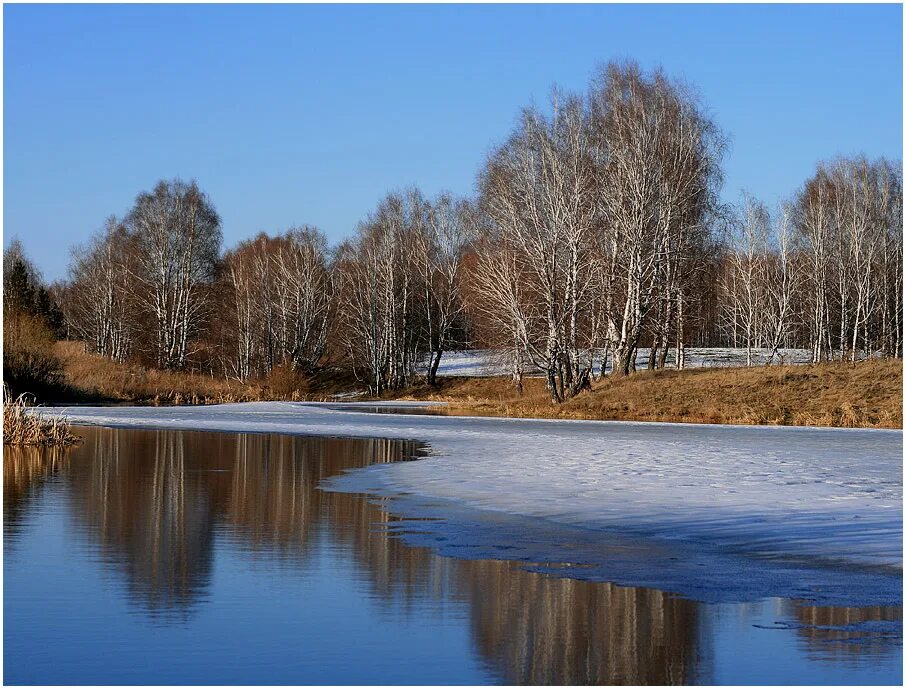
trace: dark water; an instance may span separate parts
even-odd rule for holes
[[[577,581],[525,571],[511,561],[448,559],[394,538],[395,518],[361,496],[320,491],[318,481],[348,469],[412,457],[419,447],[398,441],[80,428],[86,442],[66,452],[4,448],[4,681],[8,684],[466,684],[901,683],[901,607],[807,607],[779,598],[752,604],[700,604],[656,590]]]

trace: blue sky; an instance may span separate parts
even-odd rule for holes
[[[732,145],[725,162],[724,199],[735,200],[743,188],[772,204],[795,191],[821,159],[860,152],[902,159],[902,7],[898,6],[659,5],[278,6],[5,5],[4,18],[4,243],[17,235],[48,279],[64,277],[71,245],[84,241],[111,214],[125,214],[137,194],[162,178],[196,178],[221,213],[226,247],[261,230],[275,232],[303,222],[320,226],[334,242],[346,237],[387,191],[418,183],[428,194],[443,190],[473,194],[476,174],[489,150],[507,136],[524,105],[546,102],[552,85],[583,91],[598,64],[627,56],[693,83]]]

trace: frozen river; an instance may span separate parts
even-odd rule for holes
[[[812,594],[828,601],[837,595],[850,601],[866,596],[873,603],[885,590],[884,577],[902,572],[902,435],[901,431],[510,419],[369,413],[352,405],[269,402],[196,407],[157,407],[71,408],[62,411],[74,421],[111,426],[280,433],[417,440],[428,444],[430,456],[417,462],[377,465],[330,479],[326,489],[367,493],[394,500],[399,512],[443,514],[466,510],[494,517],[493,523],[506,530],[507,519],[538,526],[574,527],[573,552],[549,552],[556,544],[543,543],[542,535],[518,541],[514,558],[585,563],[588,577],[599,576],[594,568],[606,560],[609,578],[628,583],[646,583],[718,600],[767,596],[795,581],[815,589]],[[681,551],[679,562],[705,559],[715,574],[704,583],[697,574],[699,565],[671,568],[643,581],[634,558],[600,554],[599,545],[609,539],[623,548],[627,539],[663,553]],[[482,542],[499,540],[482,519]],[[842,568],[852,575],[845,587],[833,572]],[[443,533],[437,546],[450,548],[451,534]],[[419,537],[425,540],[433,529],[427,526]],[[424,405],[395,403],[401,408]],[[803,567],[815,578],[802,577]]]
[[[4,459],[4,680],[16,683],[592,683],[900,683],[902,638],[900,432],[520,420],[367,413],[368,406],[256,403],[210,407],[65,409],[71,421],[120,429],[77,427],[87,441],[67,452],[7,449]]]

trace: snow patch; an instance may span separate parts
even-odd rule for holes
[[[511,373],[507,359],[494,350],[486,349],[447,351],[442,356],[438,371],[439,376],[485,377],[492,376],[507,376]],[[746,365],[746,348],[685,348],[687,368],[736,367]],[[753,354],[753,365],[763,365],[771,361],[776,364],[804,364],[810,362],[811,352],[806,349],[781,349],[771,360],[771,349],[754,349]],[[646,348],[639,350],[636,363],[638,369],[645,369],[648,365],[649,350]],[[675,366],[675,348],[668,351],[667,363],[668,369]],[[426,372],[427,364],[419,369],[421,373]],[[527,374],[537,374],[537,371],[529,370]],[[606,370],[610,372],[610,361]],[[600,370],[597,366],[595,373]]]

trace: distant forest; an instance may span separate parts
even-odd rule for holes
[[[432,384],[445,351],[468,347],[495,347],[510,363],[515,385],[529,369],[543,372],[552,401],[566,400],[589,386],[595,370],[631,375],[640,348],[649,349],[649,367],[683,366],[686,345],[767,348],[778,362],[782,347],[810,348],[813,361],[903,355],[903,194],[901,162],[840,157],[818,164],[812,175],[776,209],[746,194],[735,207],[719,202],[726,138],[692,90],[660,71],[645,72],[631,62],[603,66],[584,95],[555,91],[549,109],[525,108],[509,138],[490,154],[479,173],[474,199],[444,194],[429,199],[415,187],[388,194],[343,243],[332,248],[321,231],[308,225],[251,238],[225,251],[216,205],[195,182],[160,181],[121,217],[112,217],[88,243],[74,249],[67,280],[47,286],[16,242],[4,253],[4,373],[7,381],[39,377],[53,339],[80,339],[92,351],[112,359],[241,380],[261,378],[280,365],[306,374],[332,367],[349,370],[375,394],[411,385],[420,367]]]

